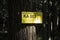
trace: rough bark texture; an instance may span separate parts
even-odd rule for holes
[[[36,40],[36,30],[35,26],[28,26],[25,28],[20,30],[19,35],[20,36],[19,40]]]

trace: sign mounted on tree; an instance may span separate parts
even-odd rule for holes
[[[22,12],[22,23],[35,23],[33,24],[40,23],[41,25],[42,21],[42,12]]]

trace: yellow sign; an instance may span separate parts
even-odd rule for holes
[[[22,12],[22,23],[42,23],[42,12]]]

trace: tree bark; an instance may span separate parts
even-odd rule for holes
[[[36,40],[36,30],[35,26],[28,26],[25,28],[21,29],[19,33],[19,38],[20,36],[19,40]]]

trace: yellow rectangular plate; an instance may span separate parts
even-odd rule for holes
[[[35,24],[39,23],[42,23],[42,12],[22,12],[22,23],[35,23],[33,24],[37,23]]]

